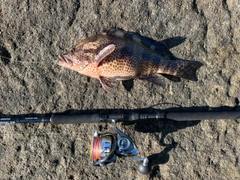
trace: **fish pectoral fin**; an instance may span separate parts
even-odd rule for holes
[[[165,81],[162,77],[157,74],[155,75],[153,75],[143,76],[138,79],[148,81],[154,84],[164,87],[166,86]]]
[[[100,63],[105,57],[106,57],[114,51],[116,47],[114,44],[111,44],[105,47],[101,50],[100,51],[95,57],[95,60],[97,64],[98,67]]]
[[[100,76],[99,79],[100,83],[101,83],[103,88],[108,92],[112,94],[114,94],[113,89],[114,86],[113,81],[114,79],[107,78],[102,76]]]

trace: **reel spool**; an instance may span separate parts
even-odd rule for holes
[[[93,165],[98,166],[110,165],[116,162],[116,157],[115,153],[117,148],[117,139],[116,135],[110,133],[106,133],[101,135],[97,133],[97,131],[96,130],[93,134],[92,139],[90,153],[90,158],[93,164]]]

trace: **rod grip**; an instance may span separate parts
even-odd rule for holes
[[[80,114],[82,115],[76,114],[67,115],[59,114],[53,114],[51,117],[50,123],[51,122],[53,124],[66,124],[83,123],[99,123],[100,121],[100,119],[99,114]]]

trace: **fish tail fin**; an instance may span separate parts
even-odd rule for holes
[[[169,61],[165,61],[160,64],[160,69],[159,67],[158,73],[162,74],[166,74],[178,77],[183,78],[194,81],[196,81],[198,80],[196,75],[196,71],[203,65],[202,63],[197,61],[179,60],[167,60]]]

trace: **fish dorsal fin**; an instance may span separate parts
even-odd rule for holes
[[[101,35],[106,35],[118,37],[122,38],[131,39],[131,40],[141,44],[147,47],[153,51],[157,53],[158,53],[165,58],[164,56],[166,56],[167,59],[173,59],[172,54],[166,46],[162,43],[147,37],[141,36],[140,34],[132,32],[128,32],[120,29],[115,29],[111,28],[109,29],[104,29],[101,33]]]
[[[141,38],[142,39],[141,35],[137,34],[138,33],[129,32],[119,29],[115,29],[111,28],[113,29],[104,29],[101,33],[102,35],[106,35],[113,36],[117,37],[130,39],[137,42],[141,43],[142,42]]]
[[[99,66],[100,62],[106,57],[114,51],[116,47],[114,44],[111,44],[105,47],[101,50],[100,51],[95,57],[95,59],[97,66]]]

